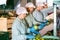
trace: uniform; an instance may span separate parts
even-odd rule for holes
[[[44,18],[44,14],[43,16],[42,12],[40,12],[37,10],[36,9],[33,13],[34,18],[38,21],[41,22],[43,22]]]
[[[24,20],[25,19],[21,20],[17,17],[14,22],[12,26],[12,40],[26,40],[26,35],[25,34],[27,30],[26,31],[27,28]]]
[[[40,23],[36,21],[31,13],[25,18],[29,25],[29,27],[33,27],[32,26],[37,24]]]
[[[48,7],[50,8],[46,8],[40,11],[40,12],[37,10],[36,9],[33,13],[34,18],[38,21],[43,22],[46,17],[47,17],[49,12],[53,12],[53,7]]]

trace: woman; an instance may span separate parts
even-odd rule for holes
[[[42,2],[38,2],[37,4],[36,2],[36,8],[34,12],[33,13],[34,18],[38,21],[40,22],[44,22],[44,14],[40,11],[43,10],[43,6],[44,6]]]
[[[16,19],[14,21],[12,27],[12,40],[26,40],[28,38],[35,38],[35,36],[31,35],[26,35],[27,31],[27,25],[24,19],[25,18],[27,13],[28,13],[24,7],[19,7],[16,11],[17,16],[18,15]]]
[[[25,19],[27,20],[29,27],[33,27],[31,26],[38,24],[40,22],[37,22],[34,18],[32,14],[35,7],[33,3],[31,2],[30,2],[25,5],[27,6],[25,6],[28,12],[28,14],[26,18]]]

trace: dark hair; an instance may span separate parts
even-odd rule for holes
[[[30,12],[29,8],[26,8],[28,12]],[[35,9],[34,7],[33,12]]]
[[[26,8],[28,12],[30,12],[29,8]]]

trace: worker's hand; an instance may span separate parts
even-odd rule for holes
[[[45,27],[46,24],[45,23],[41,23],[39,26],[39,28],[40,30]]]
[[[36,34],[40,34],[40,32],[39,31],[35,31],[32,33]]]
[[[25,37],[31,39],[29,38],[34,38],[36,37],[32,35],[28,35]]]
[[[33,25],[30,29],[30,32],[36,34],[40,34],[38,30],[37,32],[38,28],[37,29],[35,28],[34,27]],[[36,25],[36,27],[37,27],[37,26]]]
[[[51,25],[46,26],[41,30],[39,31],[41,36],[45,35],[46,33],[52,30],[53,30],[53,23],[49,24]]]
[[[46,19],[45,18],[44,23],[47,23],[49,21]]]
[[[45,19],[44,22],[43,22],[39,25],[38,29],[42,29],[43,28],[47,25],[48,22],[49,21]]]
[[[29,27],[30,31],[30,32],[34,32],[35,30],[34,26],[33,25],[30,29]]]

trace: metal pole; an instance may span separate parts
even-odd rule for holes
[[[47,0],[46,0],[46,4],[47,2]]]
[[[54,4],[54,36],[57,36],[56,24],[56,6],[58,5]]]

